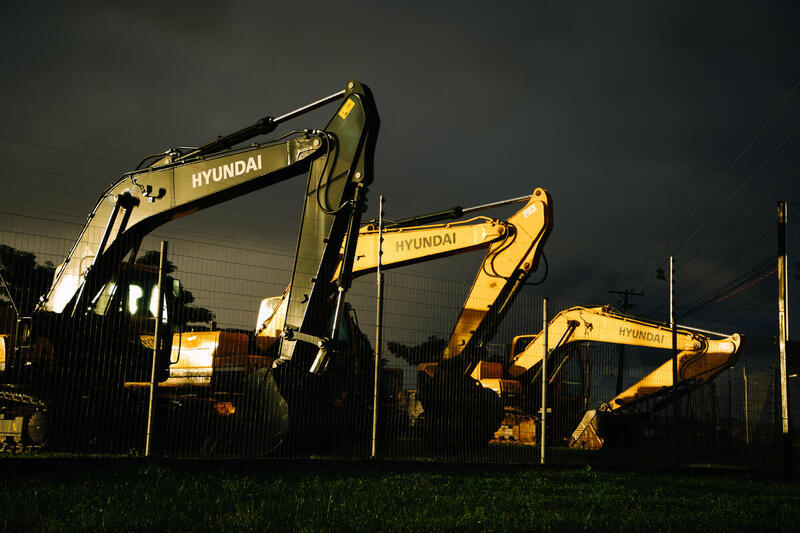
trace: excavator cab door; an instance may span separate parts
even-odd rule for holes
[[[123,267],[103,285],[101,289],[91,300],[88,314],[100,317],[107,330],[119,333],[109,337],[107,354],[117,364],[121,365],[125,381],[149,382],[159,302],[158,293],[158,268],[147,265],[123,263]],[[164,381],[168,376],[172,337],[172,325],[175,308],[174,290],[170,287],[163,292],[160,304],[162,317],[159,326],[159,348],[157,358],[157,381]]]

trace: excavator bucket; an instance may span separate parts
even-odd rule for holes
[[[579,425],[573,433],[568,444],[570,448],[575,448],[591,450],[598,450],[602,448],[605,441],[598,433],[598,421],[597,410],[588,410],[585,414]]]

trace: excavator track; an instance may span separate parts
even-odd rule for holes
[[[45,439],[47,435],[47,406],[40,398],[5,387],[0,387],[0,454],[9,454],[27,453],[43,449]]]
[[[42,400],[32,395],[29,395],[5,388],[0,388],[0,401],[4,404],[7,402],[12,402],[21,405],[27,405],[33,407],[45,408],[46,406]]]

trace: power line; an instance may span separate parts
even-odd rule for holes
[[[233,241],[229,240],[225,241],[214,239],[206,236],[206,240],[202,241],[195,240],[187,237],[193,237],[197,234],[172,230],[167,232],[159,230],[147,235],[153,237],[164,236],[177,239],[182,242],[187,243],[211,245],[236,250],[267,254],[272,255],[284,255],[281,253],[276,253],[275,249],[265,249],[263,243],[258,243],[254,241]],[[80,223],[46,217],[29,215],[6,211],[0,211],[0,215],[5,215],[70,225],[77,226],[83,226],[85,222]],[[249,248],[231,246],[231,242],[247,243],[251,243],[253,247]],[[47,237],[45,234],[40,236]]]
[[[83,224],[79,223],[62,220],[44,217],[35,216],[27,215],[22,215],[17,213],[2,211],[0,211],[0,215],[8,215],[15,216],[37,220],[59,223],[60,224],[66,224],[71,225],[80,226]]]
[[[730,195],[724,201],[694,232],[675,249],[675,252],[679,251],[703,229],[713,218],[717,216],[722,209],[760,170],[774,155],[800,128],[800,121],[792,129],[781,141],[759,164],[740,186]],[[781,185],[798,170],[794,170],[785,176],[779,185]],[[733,223],[726,231],[730,230],[737,223]],[[698,253],[690,259],[693,260],[697,257]],[[767,197],[762,196],[762,201]],[[747,214],[752,213],[752,209]]]
[[[70,208],[62,206],[50,204],[46,204],[3,194],[3,200],[11,200],[15,202],[20,202],[33,205],[36,207],[26,208],[27,209],[31,209],[39,211],[45,211],[50,213],[54,210],[61,211],[66,215],[78,215],[82,213],[86,216],[86,213],[74,208]]]
[[[739,310],[747,305],[752,305],[752,304],[761,300],[770,294],[764,291],[763,293],[750,300],[746,301],[739,305],[735,307],[730,309],[719,315],[716,317],[719,319]],[[766,311],[766,309],[759,309],[757,310]],[[777,305],[776,308],[777,311]]]
[[[18,167],[45,173],[65,177],[72,179],[89,182],[95,184],[97,183],[97,180],[93,180],[89,178],[82,177],[60,172],[49,170],[22,164],[10,161],[0,158],[0,162]]]
[[[54,147],[36,143],[14,139],[10,139],[5,137],[0,137],[0,141],[15,143],[61,152],[82,157],[126,166],[130,164],[129,162],[124,162],[99,156],[91,155],[61,148]]]
[[[792,96],[800,85],[799,79],[783,99],[767,120],[720,177],[714,185],[681,222],[678,226],[659,246],[651,256],[616,284],[620,285],[624,283],[631,277],[639,272],[647,264],[661,252],[665,247],[686,224],[697,211],[700,207],[718,188],[736,166],[742,158],[750,149],[755,142],[762,134]]]
[[[774,267],[774,261],[770,260],[753,268],[738,278],[712,292],[688,305],[688,309],[682,313],[684,317],[710,306],[731,296],[764,279],[770,274]]]
[[[776,230],[774,224],[768,224],[755,236],[735,249],[719,263],[712,267],[698,279],[687,285],[681,284],[681,292],[690,292],[696,287],[709,280],[724,270],[725,267],[729,266],[746,257],[756,246],[770,237]],[[677,270],[685,273],[686,267],[689,263],[700,255],[700,252],[684,263]],[[642,290],[647,291],[660,282],[657,280],[653,280]],[[666,304],[660,304],[658,308],[654,308],[654,312],[661,310]]]
[[[110,150],[118,152],[122,154],[130,155],[136,157],[140,155],[123,149],[99,144],[91,143],[77,139],[44,131],[17,125],[1,121],[0,120],[0,125],[25,131],[69,141],[87,146],[106,150]]]
[[[785,175],[784,178],[768,191],[743,214],[739,217],[724,230],[716,234],[716,238],[713,242],[713,244],[719,243],[722,237],[728,234],[735,227],[749,216],[755,212],[756,208],[773,195],[789,178],[798,173],[800,173],[800,168],[799,166]],[[683,266],[687,265],[708,249],[706,248],[698,252],[684,263]],[[774,223],[769,225],[772,232],[776,231]]]
[[[764,228],[754,237],[737,248],[716,265],[694,282],[686,286],[682,287],[682,291],[690,291],[721,272],[725,268],[748,256],[756,246],[770,237],[777,231],[775,224],[769,224]],[[688,261],[682,265],[682,271],[688,262]]]
[[[776,230],[774,223],[769,223],[759,233],[748,242],[740,246],[719,263],[707,271],[705,275],[688,286],[682,287],[682,291],[690,291],[720,272],[726,267],[734,263],[739,259],[746,257],[748,252],[751,252],[753,248],[774,234]],[[773,188],[768,191],[745,212],[724,230],[717,234],[715,240],[710,244],[716,244],[720,242],[722,237],[728,234],[747,217],[753,214],[760,205],[769,198],[790,178],[796,174],[800,173],[800,167],[797,167],[786,174]],[[685,271],[686,267],[705,252],[708,248],[702,249],[681,265],[681,271]],[[644,288],[645,292],[658,282],[654,281]],[[656,311],[664,307],[662,304]]]
[[[739,293],[745,289],[763,280],[777,272],[777,267],[776,267],[754,280],[742,285],[736,290],[732,291],[725,295],[720,297],[711,304],[719,303]]]
[[[41,185],[34,184],[27,181],[12,178],[4,177],[2,181],[9,182],[18,183],[25,186],[41,189]],[[70,196],[81,199],[85,200],[86,199],[84,195],[79,195],[72,192],[61,189],[57,189],[49,187],[50,192],[56,192],[63,195]],[[6,198],[5,194],[2,198]]]
[[[679,250],[696,236],[721,210],[735,195],[739,193],[744,186],[752,180],[752,179],[772,157],[796,132],[800,127],[800,121],[794,127],[773,150],[740,185],[734,192],[729,195],[721,205],[709,216],[707,220],[690,235],[681,245],[678,249]]]

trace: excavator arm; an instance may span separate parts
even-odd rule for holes
[[[423,363],[418,366],[418,389],[424,412],[424,433],[434,441],[460,446],[481,445],[489,440],[505,417],[502,399],[491,387],[485,387],[471,375],[478,366],[483,344],[489,341],[537,263],[543,244],[552,228],[552,204],[548,192],[537,188],[525,206],[507,220],[509,229],[500,240],[491,245],[482,262],[439,363]]]
[[[526,205],[507,220],[510,230],[501,241],[494,243],[487,252],[466,299],[443,356],[443,361],[453,360],[466,355],[467,363],[473,363],[479,356],[477,349],[490,340],[530,274],[535,269],[544,243],[553,226],[552,202],[548,193],[538,187]]]
[[[367,186],[373,181],[374,153],[379,126],[379,117],[370,91],[354,80],[347,85],[344,103],[334,115],[323,132],[330,149],[324,158],[318,158],[312,165],[312,172],[308,181],[303,217],[289,292],[284,330],[316,338],[333,338],[344,311],[344,296],[352,281],[352,269],[361,216],[365,209]],[[280,348],[280,362],[287,362],[295,356],[299,347],[302,361],[313,356],[314,348],[305,342],[301,349],[290,334],[283,337]],[[324,371],[326,364],[323,351],[318,351],[310,367],[313,373]],[[333,275],[339,262],[343,266]]]

